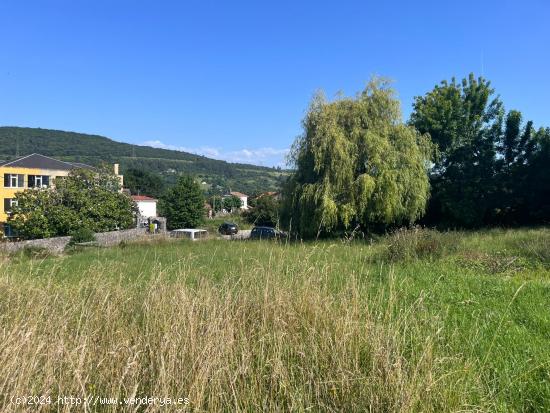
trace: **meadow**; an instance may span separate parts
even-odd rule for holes
[[[186,241],[127,244],[115,248],[93,249],[54,257],[31,253],[0,257],[0,411],[74,411],[76,407],[58,402],[61,396],[89,397],[90,403],[78,411],[214,411],[475,412],[550,412],[550,229],[532,229],[442,233],[420,229],[402,231],[373,240],[296,243],[211,240],[193,243]],[[181,406],[102,404],[96,398],[187,397],[189,404]],[[39,405],[14,405],[14,396],[50,395],[52,402]]]

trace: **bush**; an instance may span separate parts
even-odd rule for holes
[[[389,244],[387,248],[386,258],[392,261],[402,261],[418,259],[433,259],[442,257],[444,255],[457,250],[460,240],[449,233],[444,234],[436,230],[416,226],[412,228],[401,228],[393,232],[389,237]]]
[[[73,245],[81,243],[92,242],[96,240],[94,232],[90,229],[86,227],[81,227],[71,233],[71,238],[69,242],[69,245]]]
[[[244,213],[244,217],[250,224],[262,226],[269,226],[273,227],[277,226],[279,219],[279,202],[271,196],[262,196],[253,201],[250,209]]]

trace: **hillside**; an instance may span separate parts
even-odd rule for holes
[[[161,174],[168,184],[173,183],[180,173],[190,173],[206,183],[206,190],[223,190],[228,188],[245,193],[251,193],[278,189],[286,173],[278,169],[245,164],[231,163],[185,152],[136,145],[115,141],[103,136],[37,128],[7,127],[0,127],[0,159],[7,160],[15,158],[17,154],[21,156],[32,153],[38,153],[64,160],[82,162],[94,165],[104,162],[113,163],[120,162],[122,173],[129,168],[137,168]]]

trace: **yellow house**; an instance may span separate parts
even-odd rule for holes
[[[9,212],[14,202],[15,194],[29,188],[37,188],[50,187],[56,177],[67,176],[71,170],[79,168],[94,168],[86,164],[66,162],[38,154],[32,154],[10,161],[0,163],[0,193],[0,232],[7,236],[12,235],[9,226],[6,224]],[[119,175],[118,164],[114,164],[114,173],[119,177],[122,188],[123,181],[123,177]]]

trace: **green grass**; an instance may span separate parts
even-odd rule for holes
[[[135,394],[145,396],[187,396],[196,411],[498,411],[550,412],[550,229],[437,233],[425,230],[409,231],[370,242],[343,243],[339,241],[311,243],[235,242],[216,240],[201,242],[169,242],[90,250],[69,256],[36,258],[26,256],[4,257],[0,262],[0,375],[11,379],[0,381],[0,410],[9,410],[9,396],[17,393],[88,394],[111,397]],[[103,406],[92,406],[91,411],[120,411]]]

